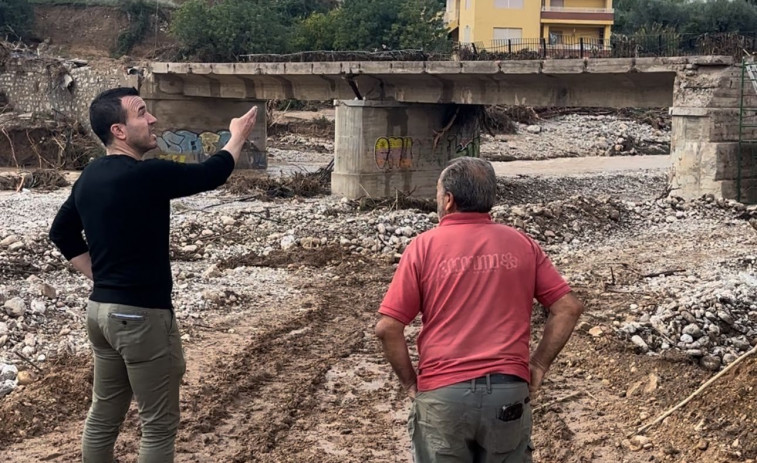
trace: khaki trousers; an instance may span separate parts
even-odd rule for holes
[[[430,391],[418,392],[412,404],[408,425],[415,463],[530,463],[532,459],[532,446],[530,441],[532,425],[531,406],[527,399],[529,395],[528,386],[526,382],[512,382],[501,384],[480,384],[468,381]],[[522,415],[517,419],[503,421],[497,416],[504,405],[522,403]]]
[[[142,427],[142,433],[138,463],[169,463],[174,461],[174,443],[180,417],[179,398],[179,385],[186,369],[178,327],[172,311],[89,301],[87,311],[87,330],[94,354],[94,380],[91,406],[86,420],[82,441],[82,458],[85,463],[112,463],[114,445],[133,396],[136,400]]]

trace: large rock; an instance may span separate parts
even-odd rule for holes
[[[11,392],[16,388],[16,381],[7,380],[5,381],[0,381],[0,398],[1,398],[7,395]]]
[[[0,247],[4,248],[9,246],[15,243],[20,241],[19,237],[15,235],[10,235],[2,240],[1,242],[0,240]]]
[[[46,311],[46,306],[44,302],[40,300],[36,299],[31,302],[31,309],[33,313],[38,314],[44,314]]]
[[[24,301],[20,297],[15,297],[5,302],[4,307],[6,313],[11,317],[17,318],[23,316],[26,311],[26,305]]]
[[[19,372],[17,377],[18,385],[22,385],[22,386],[30,384],[36,381],[36,375],[32,372],[28,370],[24,370]]]
[[[16,380],[18,374],[18,370],[16,366],[8,364],[0,364],[0,381],[5,381],[9,380],[14,381]]]
[[[51,299],[55,299],[57,296],[57,290],[52,286],[46,283],[42,282],[36,285],[36,290],[38,294]]]

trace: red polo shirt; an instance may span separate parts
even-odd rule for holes
[[[418,390],[427,391],[493,373],[511,374],[530,381],[529,359],[530,320],[533,298],[548,307],[569,292],[570,288],[537,243],[526,235],[508,226],[493,223],[487,213],[455,213],[443,217],[438,227],[416,237],[405,250],[379,312],[406,324],[411,323],[418,313],[422,313],[422,326],[417,342],[419,355]]]

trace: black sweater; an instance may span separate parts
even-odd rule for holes
[[[94,286],[90,299],[97,302],[116,303],[147,308],[171,309],[172,277],[169,256],[170,200],[213,189],[223,184],[235,168],[233,157],[226,150],[221,152],[198,164],[183,164],[158,159],[139,161],[126,155],[109,155],[96,160],[85,168],[54,220],[50,232],[50,238],[68,260],[87,252],[91,255]],[[82,235],[82,229],[86,236],[86,243]]]

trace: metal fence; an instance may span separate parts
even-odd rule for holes
[[[435,49],[351,51],[308,51],[289,54],[254,54],[239,56],[240,61],[254,62],[373,61],[521,60],[603,58],[663,57],[698,55],[722,55],[733,56],[740,60],[744,53],[757,53],[757,33],[742,34],[718,33],[698,35],[676,33],[651,35],[612,35],[609,39],[589,38],[578,38],[553,35],[549,38],[498,40],[485,44],[480,42],[467,44],[447,42]]]
[[[468,44],[458,43],[456,49],[457,59],[465,60],[512,59],[516,60],[531,59],[620,58],[645,57],[665,57],[699,55],[725,55],[739,57],[745,52],[754,53],[757,49],[757,33],[745,34],[714,33],[699,35],[688,34],[628,35],[613,35],[608,39],[553,36],[549,38],[497,40],[486,44],[480,42]]]

